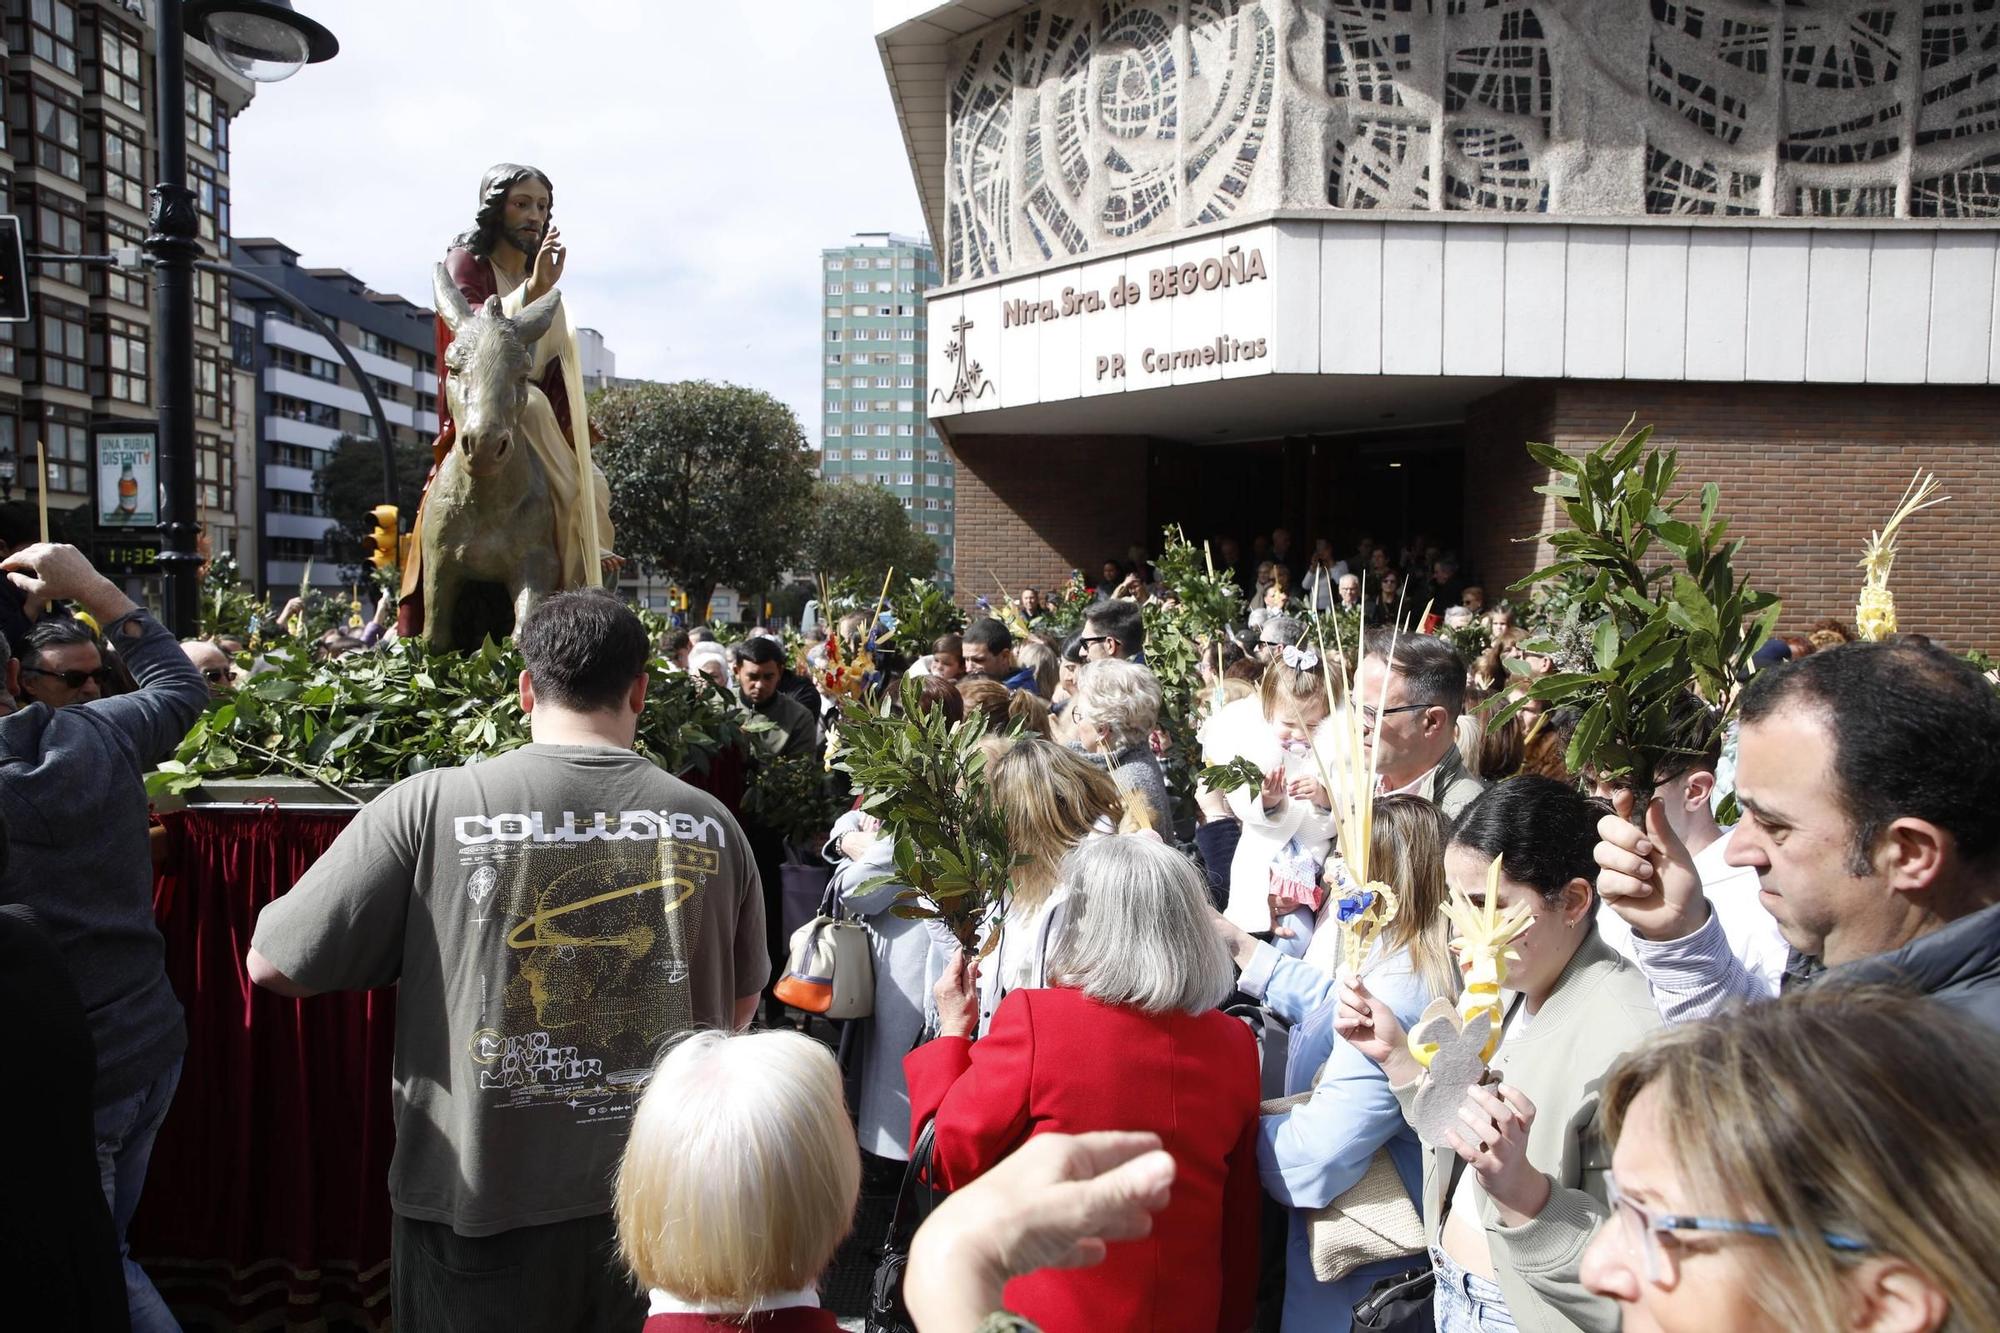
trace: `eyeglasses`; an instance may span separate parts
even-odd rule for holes
[[[50,677],[60,680],[71,690],[80,690],[88,682],[95,680],[101,688],[109,684],[114,677],[109,668],[101,667],[92,671],[74,670],[59,671],[25,666],[20,669],[24,675],[36,675]]]
[[[1115,636],[1086,636],[1079,639],[1080,646],[1087,649],[1097,644],[1115,642]]]
[[[1623,1195],[1613,1176],[1606,1175],[1607,1199],[1618,1222],[1629,1254],[1642,1250],[1647,1280],[1657,1285],[1677,1279],[1674,1248],[1663,1243],[1679,1233],[1711,1233],[1777,1239],[1798,1233],[1767,1223],[1655,1212]],[[1835,1232],[1819,1232],[1816,1237],[1830,1248],[1845,1253],[1864,1253],[1874,1248],[1865,1241]]]
[[[208,682],[220,684],[230,679],[230,671],[225,668],[204,668],[200,672]]]
[[[1423,704],[1419,703],[1399,706],[1378,711],[1374,706],[1362,704],[1361,711],[1365,720],[1371,727],[1379,723],[1381,718],[1401,713],[1424,710],[1437,705]]]

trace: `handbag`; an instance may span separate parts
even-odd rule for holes
[[[1307,1213],[1307,1240],[1314,1279],[1320,1282],[1333,1282],[1365,1264],[1426,1253],[1424,1225],[1385,1146],[1377,1149],[1361,1179],[1329,1203]],[[1264,1102],[1259,1110],[1266,1115],[1285,1113],[1310,1099],[1310,1091]]]
[[[873,959],[866,926],[842,916],[830,885],[827,899],[822,901],[820,913],[792,934],[785,974],[773,989],[774,997],[788,1006],[839,1021],[871,1017],[874,991]]]
[[[904,1301],[902,1291],[912,1237],[935,1206],[942,1192],[926,1179],[933,1153],[935,1119],[925,1122],[906,1168],[872,1280],[868,1310],[864,1320],[864,1333],[917,1333]],[[921,1204],[916,1201],[919,1193],[923,1196]]]
[[[1364,1299],[1354,1306],[1352,1328],[1360,1333],[1431,1333],[1436,1328],[1434,1311],[1435,1273],[1426,1255],[1421,1265],[1377,1281]]]

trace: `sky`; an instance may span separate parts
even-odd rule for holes
[[[864,230],[924,235],[920,208],[874,40],[869,0],[598,0],[566,5],[499,0],[295,0],[296,7],[335,31],[341,54],[277,84],[265,85],[232,125],[231,202],[236,236],[273,236],[300,252],[302,265],[344,268],[373,288],[431,305],[432,270],[452,236],[472,225],[481,173],[499,160],[539,166],[554,182],[554,218],[571,253],[562,287],[574,323],[601,331],[623,377],[724,380],[765,389],[787,402],[816,440],[822,375],[819,251]]]

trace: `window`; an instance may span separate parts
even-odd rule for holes
[[[273,361],[278,367],[324,381],[337,383],[339,378],[339,367],[333,362],[287,348],[278,348],[273,350]]]
[[[908,413],[913,413],[916,409],[916,402],[912,399],[898,400],[897,411]]]
[[[873,339],[873,332],[865,328],[859,328],[850,331],[850,340],[855,341],[868,341]]]
[[[840,437],[843,433],[843,428],[839,423],[827,425],[824,432],[827,437],[834,438]]]
[[[100,150],[100,187],[105,196],[142,212],[146,207],[146,159],[141,132],[113,119],[105,118],[97,137]]]
[[[897,449],[896,455],[897,461],[912,461],[912,451],[907,448]]]
[[[946,489],[955,489],[955,479],[954,474],[944,474],[943,479],[943,484]]]
[[[927,472],[923,476],[923,484],[928,487],[938,487],[940,484],[939,474]]]
[[[839,258],[830,258],[825,261],[825,269],[830,272],[837,272],[845,269],[845,263],[843,259]]]
[[[826,340],[829,342],[837,342],[841,341],[841,331],[837,329],[829,329],[825,331]]]
[[[898,381],[896,387],[907,389],[914,388],[914,377],[909,375],[898,376]]]
[[[826,412],[833,414],[838,414],[844,410],[844,404],[839,400],[830,399],[826,401],[825,408]]]
[[[17,325],[10,323],[0,325],[0,374],[16,377],[19,373],[16,345]],[[0,420],[11,424],[11,417],[0,416]],[[0,406],[0,412],[10,411],[13,409]]]
[[[85,310],[81,307],[44,296],[37,302],[39,313],[38,325],[40,362],[38,380],[43,383],[83,392],[86,388]]]
[[[221,436],[207,433],[198,433],[196,439],[196,472],[200,506],[209,509],[229,510],[234,508],[235,458],[228,444]]]
[[[189,144],[212,152],[217,146],[216,130],[218,107],[210,82],[191,68],[186,75],[187,83],[184,102],[187,121],[186,130]]]
[[[927,449],[924,455],[924,461],[928,463],[936,463],[941,461],[941,455],[939,450]]]
[[[891,479],[891,474],[885,473],[877,473],[874,478],[878,484],[885,485],[889,484]]]
[[[939,535],[939,525],[935,523],[925,523],[924,530],[927,535]]]
[[[359,331],[359,346],[363,351],[392,360],[395,359],[396,351],[395,345],[382,336],[372,331],[364,329]]]
[[[848,361],[849,365],[858,364],[867,364],[869,359],[868,354],[858,352],[849,354]]]
[[[914,355],[910,353],[902,353],[897,356],[897,363],[901,365],[914,365]]]
[[[279,443],[273,443],[267,447],[266,455],[268,462],[274,465],[301,468],[309,470],[318,469],[325,457],[317,451],[304,447]]]
[[[275,395],[272,400],[272,410],[275,415],[308,424],[336,429],[340,424],[338,409],[331,406],[285,395]]]
[[[274,489],[270,493],[270,510],[274,513],[307,516],[322,516],[322,510],[313,494]]]
[[[830,462],[836,462],[840,461],[842,456],[840,450],[836,448],[827,448],[824,452],[825,461]]]
[[[875,308],[874,312],[877,317],[888,317],[894,314],[894,308],[890,306],[880,306]]]
[[[891,426],[886,423],[874,425],[873,432],[877,437],[885,437],[891,435]],[[877,456],[885,458],[888,456],[886,451],[880,451]]]
[[[901,436],[914,436],[914,426],[909,423],[903,423],[898,425],[897,430],[897,434]],[[906,459],[910,456],[909,451],[905,450],[903,455]]]
[[[872,403],[872,410],[878,412],[888,412],[893,410],[891,402],[887,400],[877,400]]]
[[[873,387],[884,388],[889,387],[889,378],[879,376],[874,378],[873,383]],[[865,377],[857,382],[857,387],[868,387],[868,380]]]
[[[831,366],[838,366],[842,363],[841,358],[839,353],[831,353],[826,356],[826,363]]]
[[[953,509],[953,501],[949,499],[945,499],[942,503],[943,510],[948,512]]]
[[[226,322],[226,288],[221,285],[213,273],[198,271],[194,276],[195,323],[198,328],[217,333]]]
[[[897,286],[897,292],[905,294],[913,294],[917,289],[915,282],[904,281]]]
[[[852,293],[866,293],[869,289],[869,283],[865,280],[858,280],[846,285],[845,291]]]
[[[915,341],[915,330],[911,328],[905,327],[897,331],[897,336],[900,341]]]
[[[869,381],[867,376],[863,375],[861,376],[853,376],[849,382],[852,388],[867,388]]]
[[[148,325],[137,321],[104,316],[93,317],[94,344],[90,379],[92,395],[137,404],[149,402],[148,379],[150,368]]]
[[[897,479],[897,484],[907,486],[913,484],[913,476],[909,473],[899,473]]]
[[[112,20],[101,10],[95,15],[99,30],[100,61],[93,71],[103,96],[145,116],[149,110],[142,83],[144,44],[141,38],[131,30]]]
[[[878,281],[873,284],[873,291],[879,293],[888,293],[892,291],[892,284],[887,281]]]
[[[213,349],[198,346],[195,361],[195,413],[198,418],[214,422],[224,430],[233,427],[233,379],[222,364],[222,354]]]
[[[875,453],[875,457],[877,461],[888,461],[891,457],[891,451],[885,448],[878,448]]]
[[[840,295],[844,293],[844,285],[838,282],[827,283],[826,290],[827,295]]]
[[[927,510],[938,510],[940,506],[940,501],[934,498],[929,498],[924,501],[924,508]]]
[[[197,198],[200,239],[216,245],[220,253],[226,256],[229,250],[230,218],[228,190],[219,184],[216,170],[204,163],[193,161],[188,166]]]
[[[827,306],[825,312],[826,317],[830,319],[838,319],[843,317],[844,312],[842,307],[838,306]]]
[[[32,146],[31,156],[36,165],[77,183],[82,181],[80,101],[76,96],[42,79],[32,79],[29,84],[26,119]]]
[[[88,417],[83,412],[48,404],[38,437],[45,445],[48,464],[47,486],[50,491],[81,493],[87,491]],[[22,474],[32,476],[35,469],[31,466],[22,468]]]
[[[72,198],[38,186],[25,193],[34,205],[29,213],[30,246],[48,252],[78,255],[83,250],[83,205]],[[81,288],[86,280],[81,264],[45,265],[39,269],[40,276]]]
[[[880,365],[884,366],[892,364],[892,358],[890,354],[884,353],[877,353],[872,358],[872,363],[876,365]]]
[[[105,265],[91,267],[88,274],[92,294],[142,308],[149,304],[148,274],[129,272]],[[91,217],[92,247],[101,253],[124,247],[137,247],[143,243],[145,232],[144,226],[98,212]]]
[[[266,540],[267,558],[277,561],[301,562],[320,558],[325,554],[320,540],[301,538],[281,538],[273,537]]]
[[[874,268],[879,270],[884,269],[891,269],[894,265],[894,260],[890,257],[877,257],[874,261]]]
[[[828,376],[825,381],[825,387],[832,389],[839,389],[842,385],[842,379],[838,376]]]
[[[66,0],[32,0],[29,9],[32,52],[35,58],[48,62],[71,76],[79,72],[76,41],[77,24],[75,7]]]

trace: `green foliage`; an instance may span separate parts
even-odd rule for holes
[[[171,758],[148,779],[153,794],[184,791],[209,779],[279,776],[307,777],[338,788],[351,784],[392,782],[433,767],[461,764],[516,748],[529,740],[527,722],[518,705],[517,679],[523,664],[512,645],[487,642],[474,653],[431,652],[420,640],[398,640],[377,650],[314,664],[304,643],[275,646],[263,656],[265,665],[232,695],[213,701]],[[705,768],[710,758],[770,723],[744,717],[706,678],[668,671],[655,661],[636,748],[671,773]]]
[[[314,487],[324,512],[339,524],[327,537],[327,553],[349,579],[357,578],[369,565],[360,543],[375,527],[369,511],[386,502],[398,505],[402,527],[406,532],[416,513],[424,482],[434,459],[429,445],[400,443],[393,447],[396,470],[396,495],[385,496],[381,445],[377,441],[343,434],[314,475]]]
[[[1441,624],[1435,635],[1450,644],[1469,668],[1491,645],[1492,635],[1490,627],[1483,618],[1474,617],[1467,625],[1457,628]]]
[[[1090,588],[1082,572],[1073,570],[1067,582],[1059,588],[1049,591],[1044,598],[1045,610],[1036,620],[1036,626],[1058,639],[1064,640],[1081,630],[1086,609],[1093,600]]]
[[[593,455],[609,483],[618,549],[644,570],[679,583],[688,593],[693,621],[705,620],[709,596],[717,585],[731,586],[748,596],[774,584],[779,574],[796,559],[812,519],[815,478],[805,434],[791,410],[773,396],[753,388],[699,381],[605,389],[591,399],[591,420],[606,436]]]
[[[846,807],[839,790],[818,752],[766,758],[753,768],[744,796],[743,814],[778,833],[789,845],[799,848],[816,847]]]
[[[1215,648],[1241,613],[1240,596],[1226,569],[1215,569],[1206,549],[1191,545],[1176,525],[1164,529],[1164,546],[1155,566],[1162,595],[1144,604],[1145,658],[1162,688],[1163,701],[1159,726],[1168,741],[1161,765],[1182,815],[1192,811],[1193,775],[1199,766],[1198,728],[1205,719],[1197,715],[1195,696],[1202,686],[1201,665],[1205,655],[1213,667]]]
[[[874,701],[851,699],[842,705],[836,763],[865,795],[862,808],[882,819],[882,836],[894,839],[896,871],[857,887],[856,892],[869,892],[889,882],[907,885],[891,910],[898,917],[941,921],[969,953],[975,948],[978,928],[990,909],[1004,900],[1014,862],[1005,827],[984,780],[983,721],[976,713],[953,725],[940,709],[919,708],[920,680],[905,679],[898,710],[887,696]]]
[[[1203,787],[1220,795],[1240,790],[1257,790],[1263,785],[1265,775],[1255,762],[1245,757],[1239,757],[1225,763],[1203,767],[1198,776],[1198,782]]]
[[[1725,540],[1727,520],[1717,516],[1719,493],[1714,483],[1672,496],[1679,474],[1677,454],[1648,448],[1650,427],[1615,437],[1578,458],[1546,444],[1528,443],[1529,453],[1555,476],[1537,490],[1558,499],[1571,527],[1543,534],[1556,559],[1515,586],[1525,588],[1555,579],[1588,579],[1572,596],[1557,633],[1529,641],[1522,648],[1556,657],[1556,672],[1528,683],[1527,693],[1551,708],[1568,705],[1582,710],[1567,750],[1568,767],[1632,787],[1641,811],[1654,789],[1656,764],[1665,756],[1699,748],[1709,737],[1680,732],[1674,705],[1690,689],[1718,710],[1730,701],[1735,681],[1777,622],[1778,600],[1739,581],[1732,566],[1742,542]],[[1519,699],[1501,711],[1501,719],[1519,710]]]
[[[1306,628],[1302,643],[1326,654],[1329,659],[1338,656],[1344,660],[1347,674],[1351,674],[1358,666],[1361,642],[1366,629],[1361,608],[1343,609],[1337,605],[1324,612],[1307,610],[1292,612],[1304,622]]]
[[[201,600],[198,621],[200,636],[234,635],[248,641],[254,629],[269,624],[274,614],[267,601],[252,594],[242,581],[240,569],[233,553],[223,552],[211,558],[202,569]]]
[[[799,557],[800,566],[830,578],[856,577],[878,590],[892,568],[899,577],[926,578],[936,569],[938,550],[935,540],[923,532],[890,489],[855,477],[814,483],[811,518]]]
[[[892,588],[888,600],[888,611],[895,617],[896,627],[892,640],[894,648],[913,658],[928,654],[937,639],[946,634],[962,632],[966,623],[965,617],[950,596],[936,583],[926,578],[913,577]]]

